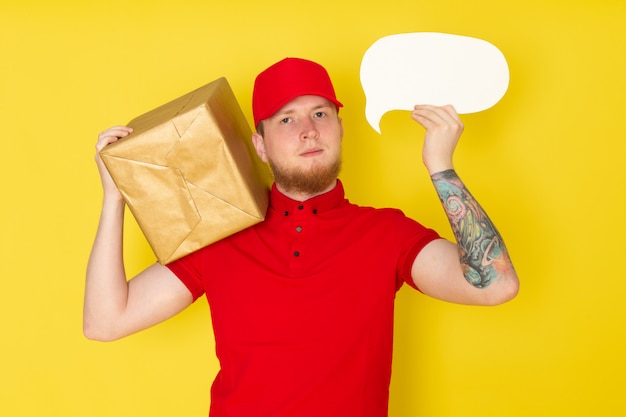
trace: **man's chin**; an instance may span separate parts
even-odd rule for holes
[[[284,170],[275,166],[276,165],[270,162],[270,166],[276,183],[280,188],[289,193],[304,195],[314,195],[322,193],[334,187],[341,167],[341,161],[338,161],[330,166],[322,167],[315,167],[308,170]]]

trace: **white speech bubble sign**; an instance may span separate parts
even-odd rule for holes
[[[473,113],[485,110],[493,106],[504,96],[509,84],[509,69],[505,58],[501,51],[489,42],[477,38],[434,32],[420,32],[386,36],[376,41],[365,53],[362,60],[360,74],[361,82],[366,98],[366,120],[380,134],[380,120],[386,112],[394,110],[413,110],[414,105],[419,104],[444,105],[451,104],[459,114]]]

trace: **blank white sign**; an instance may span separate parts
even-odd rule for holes
[[[366,98],[366,120],[380,134],[380,119],[387,112],[393,110],[412,110],[415,104],[453,105],[458,113],[472,113],[485,110],[493,106],[504,96],[509,84],[509,69],[505,58],[501,51],[489,42],[475,38],[450,34],[427,32],[419,32],[387,36],[376,41],[365,53],[361,64],[360,79]]]

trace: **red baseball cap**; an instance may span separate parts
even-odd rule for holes
[[[254,126],[256,127],[260,121],[270,117],[291,100],[302,95],[314,95],[324,97],[336,105],[338,109],[344,105],[337,100],[331,80],[325,68],[315,62],[298,58],[285,58],[260,73],[256,78],[253,91],[253,108]]]

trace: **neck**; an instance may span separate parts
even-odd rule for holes
[[[331,184],[323,190],[319,192],[309,192],[298,190],[288,189],[284,187],[279,183],[276,184],[277,189],[284,195],[288,197],[293,200],[302,202],[323,194],[328,192],[335,188],[337,184],[337,180],[336,179],[331,182]]]

